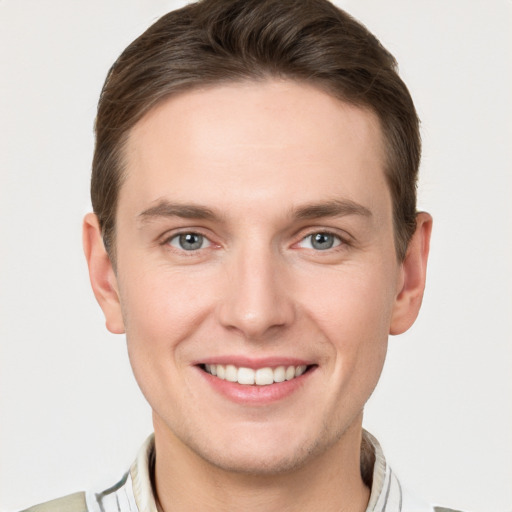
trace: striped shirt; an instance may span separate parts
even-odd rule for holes
[[[150,436],[143,445],[130,469],[117,484],[101,492],[93,492],[79,493],[30,508],[23,512],[159,512],[153,494],[150,472],[154,466],[154,437]],[[398,479],[385,460],[382,450],[377,440],[367,432],[363,430],[363,443],[372,448],[375,459],[373,467],[370,497],[366,512],[456,512],[449,509],[434,507],[424,503],[415,498],[403,489]]]

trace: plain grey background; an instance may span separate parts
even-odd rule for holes
[[[106,71],[127,44],[162,14],[185,2],[166,0],[0,0],[0,509],[14,510],[70,492],[111,485],[122,476],[151,427],[150,412],[132,378],[123,337],[109,334],[90,289],[81,247],[81,218],[89,209],[88,192],[95,106]],[[415,326],[406,334],[391,340],[388,359],[381,382],[367,408],[366,427],[379,438],[395,471],[413,489],[428,500],[476,512],[496,512],[512,510],[512,178],[511,166],[512,127],[512,2],[508,0],[348,0],[336,2],[368,26],[398,59],[402,76],[410,88],[422,119],[424,146],[419,207],[431,212],[435,219],[428,283],[423,309]]]

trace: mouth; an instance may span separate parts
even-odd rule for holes
[[[267,386],[294,380],[311,370],[316,365],[282,365],[274,367],[268,366],[254,369],[242,366],[238,367],[232,364],[202,364],[198,366],[205,372],[218,379],[240,384],[244,386]]]

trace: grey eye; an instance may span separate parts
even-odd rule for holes
[[[334,239],[333,235],[328,234],[324,233],[318,233],[311,236],[311,243],[312,247],[319,250],[323,250],[332,248],[334,244]]]
[[[210,245],[209,241],[201,234],[190,232],[192,233],[182,233],[173,237],[169,242],[171,246],[187,251],[193,251],[201,249]]]
[[[318,232],[307,236],[301,241],[300,246],[304,248],[313,249],[321,251],[330,249],[337,246],[341,244],[341,241],[339,237],[330,233],[324,232]]]

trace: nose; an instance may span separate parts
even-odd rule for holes
[[[239,332],[245,338],[252,341],[264,340],[283,330],[293,322],[295,314],[292,291],[288,285],[288,272],[284,262],[280,258],[271,248],[265,247],[258,249],[249,247],[232,254],[227,266],[223,292],[218,308],[218,320],[225,328]]]

